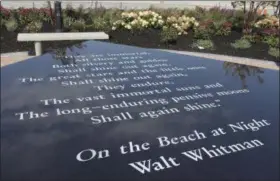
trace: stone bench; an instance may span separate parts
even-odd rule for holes
[[[106,33],[102,32],[69,32],[65,33],[19,33],[17,37],[17,41],[34,41],[35,43],[35,50],[36,56],[41,55],[42,53],[42,46],[41,42],[44,41],[54,41],[73,40],[94,40],[109,39],[109,37]]]

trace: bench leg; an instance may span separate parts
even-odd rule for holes
[[[42,43],[40,42],[35,42],[35,52],[36,56],[40,56],[42,53]]]

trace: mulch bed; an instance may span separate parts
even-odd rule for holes
[[[251,58],[268,60],[273,61],[278,61],[279,59],[268,54],[269,45],[260,42],[254,44],[248,49],[236,49],[231,47],[230,43],[232,43],[236,40],[240,39],[243,35],[239,32],[234,31],[228,36],[216,36],[212,38],[215,46],[214,50],[208,50],[206,49],[202,50],[191,47],[191,44],[195,41],[194,37],[193,32],[189,32],[187,36],[181,36],[175,43],[169,44],[165,44],[160,42],[160,31],[154,30],[144,30],[146,31],[133,33],[126,31],[115,31],[110,33],[110,41],[121,44],[132,45],[149,48],[156,48],[177,50],[186,51],[199,52],[226,55],[234,56]]]
[[[139,46],[139,47],[167,49],[186,51],[200,52],[218,54],[234,56],[252,58],[261,59],[279,62],[279,58],[273,57],[268,54],[268,45],[263,43],[259,43],[253,44],[251,48],[247,49],[234,49],[229,45],[236,40],[241,38],[242,34],[240,32],[234,31],[228,36],[218,36],[211,38],[215,46],[215,50],[202,50],[190,47],[194,40],[193,33],[189,31],[188,35],[182,36],[176,42],[168,44],[162,43],[160,40],[160,30],[149,29],[139,32],[132,32],[125,30],[119,30],[113,31],[109,33],[110,37],[109,42],[117,43],[121,44]],[[29,54],[34,55],[34,42],[17,42],[17,32],[9,32],[4,29],[1,29],[1,53],[21,51],[29,51]],[[51,42],[43,42],[43,48],[44,52],[52,51],[52,50],[69,46],[70,46],[78,43],[82,41],[57,41]],[[53,27],[45,27],[43,32],[54,32]]]

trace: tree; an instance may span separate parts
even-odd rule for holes
[[[243,11],[245,15],[246,11],[246,1],[233,1],[235,2],[231,2],[232,7],[234,8],[239,7],[243,7]]]
[[[49,10],[51,18],[51,22],[53,25],[53,20],[54,20],[52,8],[51,3],[51,1],[47,1],[47,6]]]
[[[280,17],[280,1],[272,1],[271,4],[272,8],[273,6],[274,11],[274,15],[279,17],[278,18]]]
[[[248,79],[248,77],[256,77],[257,81],[261,84],[265,83],[264,82],[264,78],[263,80],[262,75],[264,72],[261,68],[257,67],[253,67],[251,66],[234,63],[228,62],[224,62],[223,65],[223,67],[225,71],[225,75],[229,75],[239,77],[241,82],[242,88],[247,90],[248,86],[246,79]]]
[[[257,17],[257,13],[259,9],[260,8],[262,7],[264,9],[268,6],[272,4],[272,3],[276,1],[246,1],[248,2],[245,1],[235,1],[231,3],[233,7],[233,8],[242,7],[244,12],[244,22],[243,31],[247,31],[245,32],[251,31],[251,24],[252,24],[256,21]],[[248,10],[247,8],[247,3],[248,3],[249,3]]]

